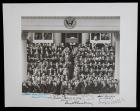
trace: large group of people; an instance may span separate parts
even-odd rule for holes
[[[71,45],[62,43],[59,45],[57,45],[53,43],[33,43],[27,40],[27,79],[23,81],[22,86],[22,92],[39,93],[64,94],[87,94],[92,93],[90,94],[103,93],[117,93],[119,90],[119,81],[118,79],[114,79],[115,65],[115,51],[114,47],[110,44],[109,45],[99,44],[96,45],[92,44],[79,44]]]

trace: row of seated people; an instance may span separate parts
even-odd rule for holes
[[[115,52],[113,47],[112,46],[100,47],[102,48],[96,47],[92,47],[92,49],[88,46],[81,46],[80,48],[80,45],[76,47],[76,46],[72,48],[71,49],[69,45],[69,48],[62,45],[58,46],[51,44],[53,45],[48,46],[50,48],[48,48],[47,49],[47,45],[42,44],[38,44],[34,45],[30,44],[32,45],[27,45],[27,60],[30,61],[30,59],[36,60],[40,59],[44,60],[43,59],[51,58],[53,60],[58,61],[58,58],[64,58],[65,54],[66,51],[68,55],[71,54],[75,56],[76,55],[80,57],[81,58],[92,59],[90,60],[96,61],[94,60],[99,61],[103,61],[107,60],[108,61],[112,61],[114,58]],[[59,47],[61,48],[58,48]],[[54,49],[56,50],[53,50]]]
[[[89,63],[84,63],[80,61],[76,60],[75,62],[75,66],[86,69],[86,68],[89,69],[91,68],[96,69],[100,69],[104,68],[102,69],[108,68],[106,69],[112,68],[112,70],[115,65],[115,63],[111,64],[109,62],[106,64],[100,62],[96,62],[92,63],[92,61],[89,61]],[[64,62],[64,64],[61,62],[52,62],[49,60],[48,59],[46,63],[46,61],[39,62],[39,61],[35,63],[28,63],[28,68],[32,67],[31,68],[37,67],[50,68],[50,67],[55,68],[61,68],[65,66],[66,67],[67,67],[71,64],[73,63],[71,62],[70,62],[66,64]]]
[[[62,75],[63,72],[64,74],[64,69],[67,69],[68,71],[71,70],[75,70],[73,69],[80,71],[78,72],[87,74],[95,72],[96,73],[101,73],[99,72],[106,73],[113,73],[115,69],[114,70],[115,66],[110,65],[106,66],[108,65],[104,66],[106,65],[91,65],[93,64],[87,65],[88,64],[83,65],[79,64],[81,65],[67,64],[61,64],[57,65],[59,64],[51,65],[53,64],[48,64],[48,65],[41,62],[39,63],[34,64],[32,63],[27,65],[27,72],[32,75],[35,73],[36,73],[37,70],[41,72],[41,73],[43,72],[48,75],[51,73],[52,74],[56,73],[60,73]]]
[[[63,75],[55,76],[51,76],[53,75],[48,76],[44,74],[41,75],[43,76],[32,75],[32,77],[27,79],[27,80],[23,82],[22,87],[22,91],[27,93],[43,93],[60,94],[85,94],[89,93],[93,94],[100,93],[118,93],[119,91],[119,81],[117,79],[113,79],[113,78],[111,75],[110,77],[106,76],[103,77],[97,76],[94,77],[90,75],[84,76],[83,77],[81,74],[79,78],[74,78],[71,80],[67,80],[69,79],[65,76]]]
[[[32,54],[39,53],[43,53],[41,54],[45,53],[46,55],[46,51],[51,53],[52,52],[61,52],[65,49],[63,48],[69,47],[71,51],[73,48],[78,48],[79,51],[82,51],[94,53],[96,52],[99,53],[114,52],[115,50],[112,46],[111,44],[105,45],[106,46],[101,45],[101,44],[97,46],[93,44],[90,43],[86,44],[79,44],[73,45],[61,43],[58,45],[53,44],[55,43],[27,43],[27,52],[31,53],[30,54],[34,53]]]
[[[81,57],[77,56],[80,57],[77,59],[80,59],[80,64],[84,63],[89,64],[90,64],[91,61],[93,64],[101,63],[104,64],[102,63],[107,64],[108,63],[113,64],[115,61],[115,56],[113,59],[105,56],[99,57],[101,56],[93,57],[95,56],[91,57]],[[40,57],[35,56],[35,57],[28,55],[27,56],[27,61],[30,62],[38,62],[38,60],[41,61],[47,60],[45,61],[56,63],[56,62],[60,63],[64,63],[65,61],[65,56],[53,56],[42,58],[41,55],[37,55],[40,56]]]

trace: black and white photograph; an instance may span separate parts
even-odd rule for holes
[[[26,66],[25,67],[26,69],[23,77],[22,90],[23,93],[33,93],[68,94],[86,94],[115,93],[119,93],[119,66],[120,34],[119,25],[120,27],[120,17],[59,17],[59,22],[57,17],[41,17],[22,17],[21,20],[23,26],[22,35],[23,40],[21,41],[25,44],[24,48],[25,48],[24,55],[26,58],[24,61]],[[38,28],[39,23],[43,21],[46,26],[50,23],[55,26],[56,25],[52,23],[59,23],[60,19],[62,21],[68,21],[64,24],[59,25],[67,25],[67,27],[74,25],[78,22],[79,26],[83,24],[83,27],[88,26],[92,26],[96,19],[96,24],[101,24],[108,20],[108,23],[116,25],[116,30],[110,30],[102,32],[102,29],[98,31],[83,31],[75,32],[71,31],[67,32],[63,32],[55,31],[51,32],[43,30],[40,30],[40,25]],[[39,30],[35,30],[29,31],[31,30],[26,31],[27,23],[31,26],[31,25],[35,25]],[[84,20],[88,22],[84,25]]]
[[[48,4],[46,3],[42,4],[35,3],[37,4],[3,4],[4,35],[4,62],[5,70],[4,68],[5,96],[5,107],[83,107],[136,107],[136,83],[137,75],[136,77],[137,43],[137,3],[125,3],[123,4],[119,3],[115,4],[111,3],[94,3],[88,4],[80,3],[82,4],[66,3],[62,4],[52,3]]]

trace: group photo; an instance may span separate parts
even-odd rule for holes
[[[36,93],[61,94],[90,94],[111,93],[119,93],[119,75],[116,70],[119,70],[115,67],[118,67],[118,61],[119,39],[119,32],[107,31],[101,31],[79,32],[56,32],[46,31],[40,30],[42,31],[22,31],[22,35],[24,39],[24,45],[26,60],[26,74],[24,75],[24,79],[22,83],[22,93]],[[70,24],[70,28],[72,27]]]

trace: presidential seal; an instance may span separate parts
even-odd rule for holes
[[[66,19],[65,17],[64,24],[66,28],[71,29],[75,27],[76,25],[76,19],[73,17],[67,17]]]

